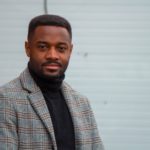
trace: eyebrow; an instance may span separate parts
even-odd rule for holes
[[[38,44],[50,44],[48,42],[44,41],[37,41]],[[58,42],[57,45],[67,45],[67,42]]]
[[[37,43],[47,44],[49,42],[43,41],[37,41]]]

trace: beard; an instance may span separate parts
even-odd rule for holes
[[[28,66],[29,70],[31,70],[33,74],[34,74],[38,77],[45,80],[50,81],[55,80],[59,80],[60,78],[64,78],[65,74],[64,76],[66,70],[68,66],[68,63],[64,65],[64,66],[59,63],[59,64],[61,68],[58,72],[54,73],[56,72],[50,71],[45,71],[44,66],[49,64],[53,62],[48,61],[50,62],[47,62],[43,63],[40,67],[36,65],[37,64],[30,62],[32,61],[29,61]]]

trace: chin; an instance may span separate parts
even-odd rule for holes
[[[48,73],[50,74],[44,74],[43,76],[48,79],[51,78],[55,78],[60,76],[60,74],[58,73],[50,73],[52,74]]]

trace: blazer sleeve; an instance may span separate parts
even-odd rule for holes
[[[91,106],[88,100],[87,98],[87,101],[90,114],[90,117],[91,129],[93,129],[92,132],[92,138],[93,142],[92,143],[92,150],[104,150],[104,146],[100,136],[99,137],[99,133],[96,121],[94,115],[94,114],[92,110]]]
[[[0,91],[0,149],[3,150],[17,150],[18,148],[18,143],[17,126],[17,122],[16,115],[14,107],[13,100],[8,98],[4,93]]]

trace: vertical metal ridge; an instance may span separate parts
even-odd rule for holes
[[[44,0],[44,5],[43,3],[44,7],[44,13],[47,14],[48,14],[48,9],[47,4],[47,0]]]

